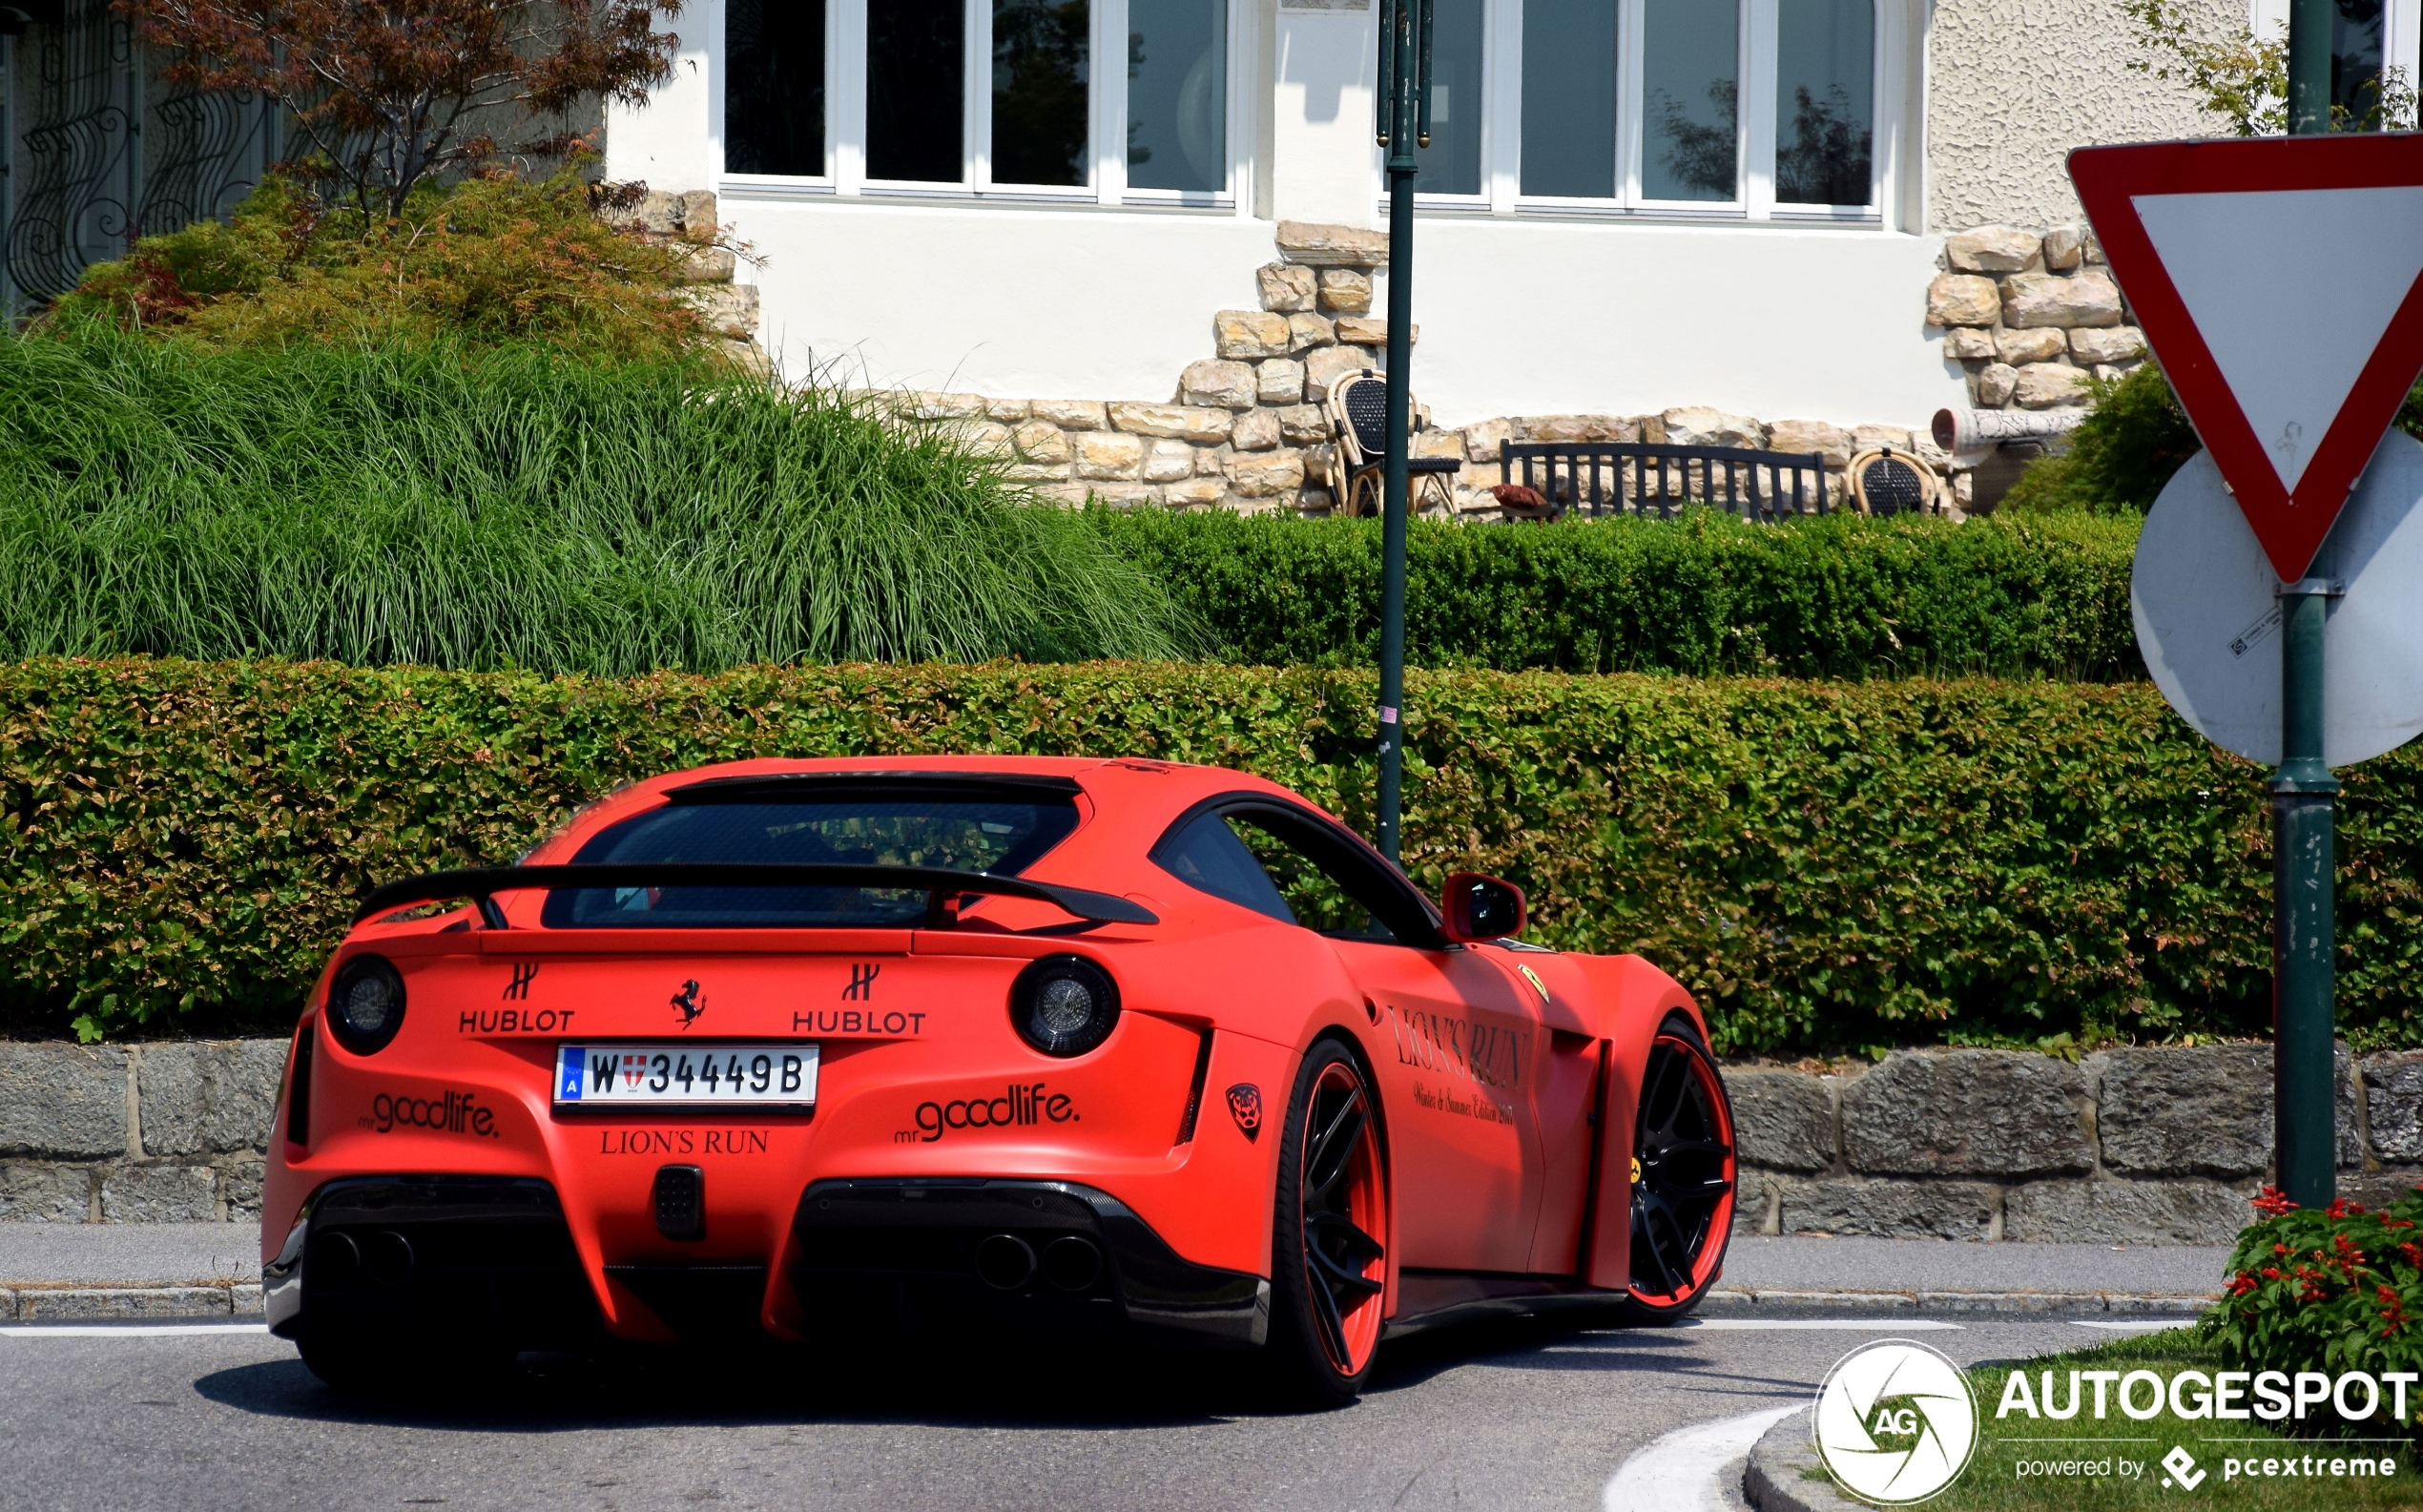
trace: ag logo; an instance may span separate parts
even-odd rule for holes
[[[1815,1415],[1815,1446],[1828,1470],[1846,1491],[1875,1505],[1901,1505],[1924,1501],[1949,1486],[1967,1466],[1977,1443],[1977,1408],[1964,1376],[1948,1358],[1928,1347],[1910,1341],[1883,1340],[1861,1347],[1838,1361],[1819,1390]]]

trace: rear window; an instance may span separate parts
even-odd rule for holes
[[[572,859],[575,863],[719,862],[902,865],[1016,875],[1073,831],[1078,817],[1067,793],[907,783],[821,783],[789,792],[771,782],[676,790],[670,805],[623,820],[586,841]],[[923,922],[928,896],[923,890],[867,887],[685,887],[559,888],[549,893],[541,920],[549,928],[673,927],[908,927]]]

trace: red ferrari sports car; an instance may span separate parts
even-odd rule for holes
[[[1688,1311],[1719,1275],[1733,1205],[1732,1119],[1695,1004],[1643,959],[1564,954],[1522,943],[1523,899],[1504,881],[1459,874],[1437,907],[1346,826],[1280,786],[1232,771],[1133,759],[908,757],[738,762],[653,778],[599,802],[515,866],[440,873],[372,893],[317,986],[296,1032],[266,1182],[262,1237],[270,1323],[325,1380],[365,1388],[436,1339],[493,1354],[601,1340],[833,1339],[877,1330],[1084,1330],[1254,1351],[1301,1396],[1335,1403],[1357,1393],[1383,1336],[1455,1318],[1590,1301],[1650,1321]]]

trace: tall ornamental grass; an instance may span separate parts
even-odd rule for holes
[[[1172,656],[1190,649],[1184,619],[1150,577],[1067,510],[1019,502],[991,466],[942,434],[905,429],[829,392],[786,391],[699,362],[592,362],[517,345],[477,351],[442,342],[208,353],[85,322],[45,335],[0,339],[0,657],[146,653],[623,673],[766,663]]]

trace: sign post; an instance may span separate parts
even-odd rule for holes
[[[1386,365],[1386,458],[1384,470],[1382,615],[1378,708],[1377,847],[1392,863],[1399,857],[1406,551],[1410,431],[1411,265],[1417,147],[1429,143],[1433,0],[1380,0],[1378,33],[1377,142],[1390,151],[1386,161],[1390,198],[1388,323]]]
[[[2237,640],[2241,679],[2268,679],[2272,672],[2242,659],[2245,647],[2278,632],[2275,740],[2261,741],[2263,758],[2273,762],[2276,1183],[2300,1206],[2327,1205],[2335,1189],[2332,914],[2335,781],[2329,759],[2342,709],[2325,701],[2325,665],[2340,660],[2325,633],[2333,604],[2364,561],[2339,559],[2332,531],[2423,362],[2423,138],[2379,133],[2089,148],[2071,154],[2071,175],[2113,269],[2218,473],[2218,484],[2236,504],[2271,570],[2268,612]],[[2292,118],[2308,133],[2328,126],[2327,29],[2318,76],[2311,65],[2312,36],[2292,37]],[[2173,705],[2217,743],[2251,755],[2243,730],[2226,737],[2175,694]],[[2195,664],[2199,649],[2148,647],[2148,663]],[[2361,708],[2383,694],[2368,685],[2342,692],[2349,713],[2392,713]],[[2168,539],[2149,519],[2138,564],[2142,584],[2151,543]],[[2389,747],[2343,755],[2342,765]]]

